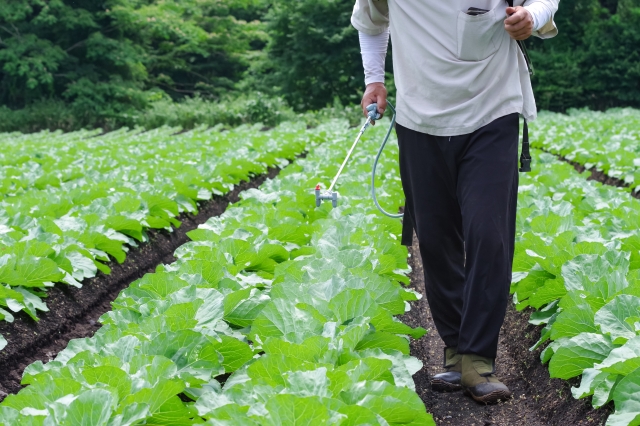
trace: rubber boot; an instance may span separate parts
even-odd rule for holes
[[[465,394],[470,396],[477,401],[486,404],[494,404],[508,399],[512,396],[507,386],[500,382],[495,375],[495,367],[493,359],[482,357],[478,355],[468,354],[464,354],[461,361],[462,367],[461,383]]]
[[[457,348],[453,347],[449,347],[444,349],[444,364],[445,372],[437,374],[431,379],[431,386],[433,391],[442,392],[450,392],[457,391],[462,389],[461,381],[462,363],[461,365],[462,355],[457,354]]]

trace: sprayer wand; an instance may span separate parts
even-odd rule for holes
[[[338,204],[338,199],[339,193],[333,190],[336,183],[361,137],[365,131],[372,122],[381,118],[381,114],[378,113],[377,104],[371,104],[366,107],[368,113],[366,121],[360,130],[354,142],[327,191],[322,191],[320,185],[317,185],[315,189],[316,205],[318,208],[324,200],[330,200],[334,209]],[[403,216],[402,214],[391,214],[382,209],[377,200],[375,193],[375,173],[378,162],[382,152],[389,138],[395,123],[396,110],[389,102],[388,107],[392,110],[393,114],[390,125],[382,144],[375,158],[373,166],[371,182],[372,197],[377,208],[384,214],[393,218],[399,218]]]
[[[367,119],[361,128],[353,144],[347,154],[336,175],[329,186],[328,190],[322,192],[320,185],[318,184],[315,189],[316,205],[318,208],[324,200],[331,200],[333,208],[337,207],[339,193],[333,190],[334,187],[350,157],[365,131],[371,123],[371,122],[381,118],[381,115],[378,113],[376,104],[372,104],[366,107],[368,112]]]

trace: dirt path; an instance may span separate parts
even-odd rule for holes
[[[514,396],[510,401],[493,406],[480,405],[460,392],[452,393],[439,393],[431,391],[429,380],[431,376],[442,371],[444,345],[436,330],[425,298],[412,304],[412,310],[402,317],[403,321],[412,326],[421,326],[429,331],[425,337],[411,344],[412,355],[423,361],[425,367],[414,376],[417,391],[438,425],[473,426],[495,426],[603,425],[610,410],[609,406],[595,411],[588,400],[574,400],[570,392],[571,384],[578,384],[556,379],[550,379],[546,365],[542,365],[539,357],[540,351],[530,352],[529,348],[539,339],[540,328],[528,324],[528,313],[516,312],[510,303],[505,322],[501,331],[497,364],[497,374],[511,390]],[[424,278],[417,240],[414,235],[414,245],[410,249],[410,264],[413,269],[411,276],[411,286],[417,291],[424,295]]]
[[[0,352],[0,402],[10,393],[15,393],[22,388],[20,384],[22,373],[27,366],[37,360],[47,362],[53,359],[72,339],[92,336],[100,326],[97,321],[100,316],[111,309],[111,303],[123,289],[146,273],[154,271],[157,264],[174,262],[173,251],[189,240],[186,234],[211,217],[221,215],[229,204],[239,201],[238,193],[247,189],[259,187],[267,178],[273,178],[279,173],[279,169],[273,167],[265,174],[256,177],[250,181],[239,184],[229,193],[200,204],[198,215],[184,214],[178,218],[183,224],[172,232],[152,230],[148,232],[149,241],[138,248],[130,250],[124,263],[120,265],[114,262],[108,265],[112,270],[110,276],[99,273],[96,277],[83,282],[83,287],[79,289],[71,286],[59,285],[49,289],[48,296],[45,300],[50,311],[40,313],[40,322],[35,322],[24,313],[17,313],[14,323],[0,322],[0,332],[8,342],[7,347]]]

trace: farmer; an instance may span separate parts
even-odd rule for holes
[[[433,377],[431,384],[434,391],[453,391],[463,389],[475,400],[488,404],[509,398],[512,392],[495,376],[495,362],[500,328],[503,323],[508,299],[514,250],[518,176],[519,113],[527,120],[535,119],[536,109],[527,62],[517,42],[533,35],[547,39],[558,34],[553,19],[559,0],[516,0],[514,5],[501,0],[356,0],[351,22],[359,32],[366,86],[361,107],[377,102],[379,113],[385,113],[387,92],[384,85],[384,64],[389,35],[393,42],[394,77],[397,90],[397,124],[400,170],[406,201],[402,244],[410,245],[414,228],[417,236],[424,267],[427,299],[439,334],[445,345],[444,372]]]

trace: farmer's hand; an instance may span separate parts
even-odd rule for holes
[[[361,107],[366,118],[369,112],[366,109],[367,106],[373,103],[377,103],[377,109],[380,114],[383,115],[386,109],[387,105],[387,90],[383,83],[371,83],[367,85],[367,86],[361,102]],[[376,124],[372,121],[372,125]]]
[[[532,35],[533,27],[534,24],[532,15],[522,6],[515,7],[507,7],[506,12],[508,17],[504,22],[505,30],[509,33],[510,37],[516,40],[524,40],[528,38]]]

